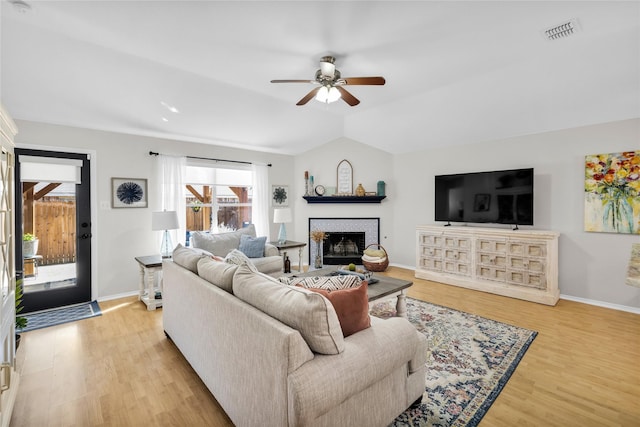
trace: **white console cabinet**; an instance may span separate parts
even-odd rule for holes
[[[559,233],[550,231],[528,230],[510,230],[474,227],[438,226],[418,226],[417,231],[417,252],[415,277],[420,278],[550,305],[555,305],[559,299],[558,278],[558,243]]]

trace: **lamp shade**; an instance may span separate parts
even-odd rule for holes
[[[152,212],[152,231],[169,230],[179,229],[179,223],[177,213],[176,211],[168,211],[164,210],[166,211]]]
[[[291,209],[289,208],[281,208],[277,209],[274,209],[274,223],[287,223],[292,222],[292,216]]]

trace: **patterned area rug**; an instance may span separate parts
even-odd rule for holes
[[[101,315],[101,310],[96,300],[92,302],[71,306],[23,315],[28,320],[27,325],[24,329],[17,329],[16,332],[19,333],[75,321]]]
[[[407,298],[408,317],[412,324],[427,337],[428,349],[426,387],[422,404],[408,409],[393,422],[390,427],[418,426],[423,427],[476,427],[508,380],[538,332],[509,325],[471,314],[413,299]],[[376,304],[370,314],[383,318],[395,316],[395,301]]]

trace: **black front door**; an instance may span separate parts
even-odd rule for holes
[[[91,245],[90,162],[89,155],[26,149],[16,149],[15,175],[16,179],[16,270],[23,273],[24,294],[23,305],[26,313],[91,301]]]

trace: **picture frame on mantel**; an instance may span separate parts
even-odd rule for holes
[[[337,182],[336,195],[353,195],[353,169],[351,164],[348,160],[344,159],[338,164],[337,169]]]

